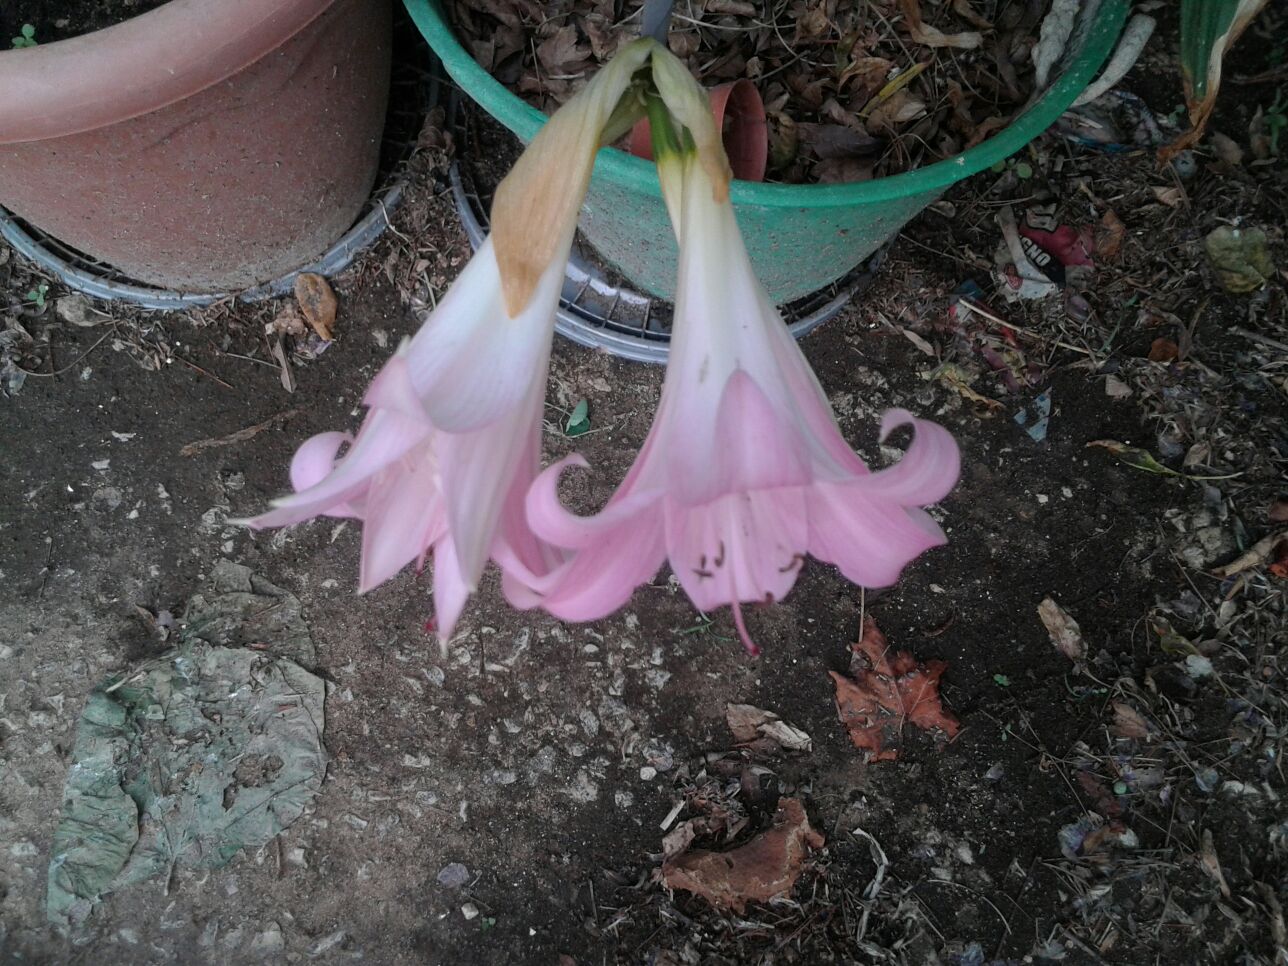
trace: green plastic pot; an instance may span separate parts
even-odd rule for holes
[[[1108,57],[1125,21],[1130,0],[1086,2],[1062,60],[1045,92],[1003,131],[959,155],[900,175],[854,184],[788,185],[734,181],[731,196],[758,275],[775,301],[781,304],[819,290],[847,274],[955,183],[1016,153],[1054,122],[1085,88]],[[671,297],[678,254],[653,165],[612,147],[600,151],[578,225],[598,252],[632,282],[656,296]],[[520,99],[485,71],[456,39],[438,0],[403,0],[411,16],[455,83],[485,110],[524,141],[530,141],[546,119],[544,114]]]

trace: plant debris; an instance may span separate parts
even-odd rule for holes
[[[1086,658],[1086,645],[1078,623],[1057,603],[1048,596],[1038,605],[1038,615],[1049,634],[1057,650],[1066,657],[1075,662],[1080,662]]]
[[[207,449],[234,445],[248,440],[267,430],[276,429],[300,414],[301,409],[291,409],[275,415],[260,423],[242,429],[222,437],[197,440],[182,447],[179,452],[181,456],[192,457]]]
[[[713,905],[742,914],[748,902],[765,902],[791,891],[799,876],[810,849],[821,849],[824,844],[824,837],[812,828],[799,799],[785,798],[780,801],[772,826],[743,845],[725,852],[698,850],[684,854],[664,864],[661,877],[668,888],[685,890],[701,897]]]
[[[1204,246],[1209,260],[1221,284],[1227,291],[1238,294],[1252,292],[1264,286],[1275,274],[1275,267],[1269,253],[1266,233],[1260,229],[1219,226],[1205,237]]]
[[[294,286],[294,293],[304,318],[320,339],[330,343],[334,338],[334,328],[338,307],[338,303],[335,293],[326,278],[318,274],[305,272],[297,275]]]
[[[860,5],[830,0],[801,0],[771,7],[725,0],[690,5],[672,24],[668,46],[709,88],[746,77],[757,84],[767,110],[770,146],[769,180],[792,183],[856,181],[891,175],[961,153],[1007,125],[1044,83],[1033,64],[1040,26],[1045,38],[1052,31],[1042,23],[1047,2],[1001,5],[993,22],[978,13],[978,2],[926,3],[921,0],[878,0]],[[637,33],[640,0],[559,0],[551,4],[527,0],[454,0],[448,5],[453,24],[478,63],[534,106],[549,114],[579,90],[591,74]],[[1048,41],[1040,68],[1047,71],[1064,51],[1077,5],[1057,43]]]
[[[870,615],[865,618],[861,640],[852,646],[850,677],[829,671],[835,684],[838,715],[855,747],[867,751],[869,761],[889,761],[898,758],[905,723],[952,738],[960,729],[960,723],[942,708],[938,681],[948,666],[943,661],[918,662],[910,653],[892,651]]]
[[[736,742],[753,750],[763,753],[771,753],[780,750],[807,752],[812,750],[812,741],[807,733],[783,721],[775,713],[745,704],[726,704],[726,720]]]
[[[193,597],[175,648],[129,672],[104,681],[90,696],[80,720],[49,865],[47,912],[50,922],[67,924],[83,922],[101,896],[174,869],[175,865],[216,869],[228,863],[240,849],[261,847],[299,817],[320,788],[327,762],[323,742],[325,683],[286,654],[312,659],[312,643],[298,615],[299,601],[244,569],[223,562],[212,583],[213,598]],[[246,634],[255,644],[225,647],[212,641]],[[250,627],[255,616],[281,610],[270,626]]]

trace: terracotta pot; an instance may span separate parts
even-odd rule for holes
[[[200,292],[239,289],[271,279],[315,258],[353,224],[374,183],[388,94],[391,38],[391,0],[173,0],[163,6],[111,28],[35,48],[0,52],[0,205],[67,244],[152,285]]]
[[[745,78],[711,88],[708,92],[713,114],[722,131],[722,140],[735,178],[747,181],[763,181],[768,157],[768,131],[764,104],[754,83]],[[651,132],[647,119],[641,119],[632,130],[629,144],[631,153],[640,158],[652,159]]]

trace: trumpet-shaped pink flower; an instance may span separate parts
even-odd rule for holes
[[[538,469],[541,422],[552,328],[549,321],[562,279],[562,263],[552,266],[521,316],[508,320],[501,304],[500,278],[490,243],[484,243],[419,333],[399,350],[374,379],[363,400],[369,411],[356,438],[337,432],[319,434],[300,446],[291,464],[291,482],[297,493],[276,501],[272,510],[246,522],[256,528],[292,525],[319,515],[357,518],[363,522],[359,591],[371,590],[413,561],[422,568],[432,549],[436,619],[441,639],[447,640],[489,557],[525,573],[544,573],[551,561],[550,549],[541,547],[524,520],[524,495]],[[510,330],[504,339],[495,334],[500,319]]]
[[[421,329],[376,376],[363,401],[370,410],[356,438],[328,432],[306,441],[293,460],[290,476],[296,493],[275,502],[274,509],[245,523],[255,528],[291,525],[321,515],[359,518],[364,524],[359,590],[372,589],[415,560],[422,567],[431,552],[439,640],[446,641],[490,557],[502,566],[507,596],[519,595],[516,579],[544,575],[557,558],[551,548],[542,546],[527,526],[524,499],[539,466],[541,420],[555,313],[577,216],[597,150],[637,69],[647,60],[657,43],[642,39],[627,46],[545,125],[496,191],[491,233]]]
[[[756,653],[742,620],[740,602],[781,600],[793,586],[806,554],[836,565],[852,582],[875,587],[893,584],[903,567],[922,552],[945,541],[942,531],[922,508],[943,498],[956,482],[960,465],[957,447],[945,429],[897,409],[882,420],[882,438],[902,424],[915,428],[913,445],[896,466],[872,473],[843,440],[817,379],[754,274],[723,187],[693,154],[659,158],[662,183],[676,224],[681,253],[672,341],[661,401],[649,436],[623,483],[601,512],[588,518],[573,515],[558,502],[558,475],[567,464],[586,465],[574,455],[540,475],[526,499],[533,531],[574,554],[542,579],[532,579],[526,600],[568,620],[595,619],[618,608],[669,559],[673,572],[699,610],[730,603],[744,645]]]

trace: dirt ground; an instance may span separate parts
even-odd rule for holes
[[[313,432],[357,426],[364,387],[415,322],[409,300],[446,286],[469,254],[433,151],[391,233],[340,280],[339,339],[322,354],[294,353],[295,392],[286,392],[261,332],[281,306],[226,306],[187,315],[146,315],[108,305],[85,327],[62,322],[32,269],[0,247],[0,308],[33,335],[20,362],[34,373],[0,402],[0,959],[16,963],[595,963],[870,962],[1287,963],[1288,823],[1284,823],[1285,583],[1264,558],[1225,578],[1213,572],[1284,526],[1288,344],[1283,273],[1252,295],[1224,292],[1206,261],[1202,238],[1233,219],[1267,230],[1276,264],[1288,266],[1284,165],[1221,162],[1205,149],[1192,179],[1159,170],[1150,151],[1101,155],[1048,135],[1026,153],[1037,180],[987,171],[905,229],[872,291],[803,341],[849,440],[876,466],[899,456],[875,440],[879,412],[900,405],[951,428],[963,451],[963,481],[935,512],[951,542],[912,564],[896,588],[862,595],[829,567],[810,562],[787,601],[746,612],[762,657],[746,657],[725,611],[701,618],[665,570],[618,615],[582,626],[507,608],[493,573],[468,607],[446,659],[426,632],[429,581],[408,571],[361,599],[354,596],[360,527],[331,519],[261,534],[231,524],[282,492],[292,450]],[[111,894],[68,933],[45,924],[45,884],[77,720],[92,687],[167,650],[152,617],[181,610],[222,559],[242,563],[300,598],[326,681],[327,777],[312,807],[272,842],[213,871],[185,869]],[[732,798],[747,767],[802,803],[823,837],[791,895],[734,915],[657,883],[664,818],[692,815],[707,777]],[[544,459],[580,450],[595,469],[572,478],[567,497],[583,510],[603,503],[649,428],[662,371],[556,342]],[[838,722],[830,671],[844,671],[866,612],[899,650],[947,663],[942,696],[963,727],[950,743],[909,728],[898,761],[866,763]],[[1091,316],[1076,322],[1060,298],[1007,304],[990,278],[999,207],[1031,197],[1040,181],[1068,224],[1098,223],[1112,209],[1127,231],[1085,284]],[[949,318],[949,292],[974,278],[993,313],[1022,331],[1007,343],[1018,388],[980,361],[980,339]],[[770,709],[811,736],[811,752],[762,755],[736,748],[724,719],[728,702]],[[1134,77],[1156,111],[1168,113],[1180,97],[1166,39]],[[1242,143],[1269,86],[1239,87],[1214,126]],[[1037,609],[1049,597],[1079,623],[1084,652],[1075,660],[1055,647]],[[1014,417],[1045,391],[1052,402],[1048,434],[1038,442]],[[568,440],[559,429],[578,400],[587,399],[593,432]],[[1148,449],[1171,473],[1115,456],[1098,439]],[[182,456],[185,445],[268,424],[264,430]],[[749,837],[774,810],[753,801]]]

